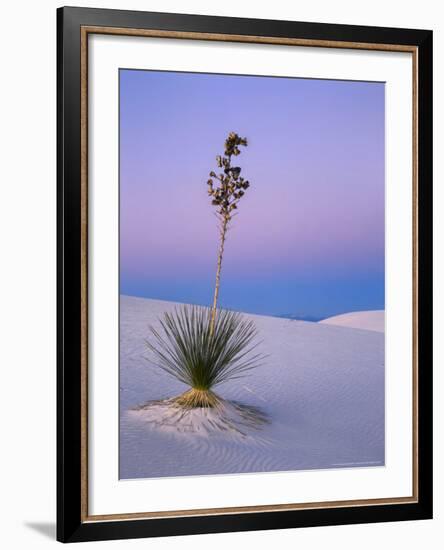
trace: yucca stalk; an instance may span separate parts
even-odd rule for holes
[[[153,342],[146,341],[147,347],[153,352],[158,366],[176,379],[192,388],[173,400],[176,404],[186,408],[202,407],[206,408],[218,406],[220,400],[213,391],[214,387],[229,379],[236,379],[258,365],[262,355],[252,353],[256,345],[254,341],[257,333],[253,321],[245,320],[240,313],[218,309],[211,326],[212,309],[207,307],[183,305],[170,313],[166,312],[160,322],[160,331],[151,326],[151,332],[154,338]]]
[[[236,132],[230,132],[225,142],[224,155],[217,155],[216,161],[219,168],[223,168],[223,172],[217,174],[213,171],[210,172],[210,178],[207,182],[208,188],[208,193],[212,199],[212,205],[217,206],[217,214],[220,224],[220,243],[218,252],[215,287],[212,309],[212,314],[210,324],[210,333],[213,333],[218,301],[222,264],[227,230],[230,221],[233,215],[233,211],[237,209],[238,203],[250,185],[249,182],[240,176],[241,168],[237,166],[232,166],[232,156],[238,156],[241,152],[240,147],[248,145],[246,138],[241,138]],[[214,179],[218,182],[215,187]]]

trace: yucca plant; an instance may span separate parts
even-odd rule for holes
[[[245,320],[240,313],[218,308],[218,301],[222,263],[227,230],[239,202],[249,187],[249,182],[240,176],[241,167],[232,165],[232,157],[240,155],[240,146],[247,146],[247,140],[232,131],[225,141],[224,155],[216,156],[217,165],[222,171],[218,174],[211,170],[207,185],[212,204],[217,207],[216,213],[219,221],[220,239],[217,259],[216,280],[212,307],[184,306],[176,309],[171,313],[165,313],[160,322],[160,331],[151,326],[152,342],[146,341],[147,346],[156,358],[156,364],[166,372],[190,387],[190,389],[172,401],[185,408],[204,408],[215,407],[221,402],[213,390],[215,386],[230,379],[238,378],[259,364],[261,356],[252,352],[256,346],[255,339],[257,332],[253,322]]]
[[[253,323],[242,318],[241,314],[231,311],[218,309],[212,325],[213,312],[210,308],[184,305],[170,313],[166,313],[160,322],[161,332],[152,327],[153,342],[147,341],[147,345],[156,357],[158,366],[171,375],[192,388],[173,400],[179,405],[186,407],[214,407],[219,403],[219,399],[213,391],[214,387],[227,380],[239,378],[258,364],[261,354],[254,354],[256,329]]]

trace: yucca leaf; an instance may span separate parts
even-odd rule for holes
[[[160,322],[160,330],[150,327],[152,339],[146,341],[147,348],[153,353],[156,365],[172,376],[195,389],[208,390],[230,379],[237,379],[259,365],[264,356],[258,353],[253,353],[257,345],[257,331],[252,321],[246,319],[239,313],[221,309],[217,310],[213,331],[210,330],[212,309],[204,307],[183,305],[170,313],[166,312]]]

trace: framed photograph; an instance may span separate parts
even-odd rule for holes
[[[58,540],[66,542],[432,518],[432,31],[79,8],[58,9]]]

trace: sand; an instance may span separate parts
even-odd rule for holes
[[[149,335],[148,326],[156,323],[159,315],[175,307],[175,303],[121,296],[120,373],[120,479],[278,471],[352,467],[379,467],[384,465],[384,334],[373,330],[366,330],[264,316],[251,315],[262,339],[260,350],[269,356],[262,366],[252,371],[243,379],[226,382],[214,390],[231,407],[238,405],[264,414],[268,421],[244,426],[239,434],[235,429],[217,429],[217,411],[195,411],[178,426],[177,420],[165,421],[172,411],[163,401],[182,393],[188,388],[152,364],[143,340]],[[229,419],[238,428],[238,410],[231,408]],[[144,403],[158,401],[156,407],[143,408]]]
[[[319,323],[352,328],[356,328],[381,332],[385,332],[385,312],[380,310],[375,310],[371,311],[366,311],[352,312],[328,318],[321,321]]]

